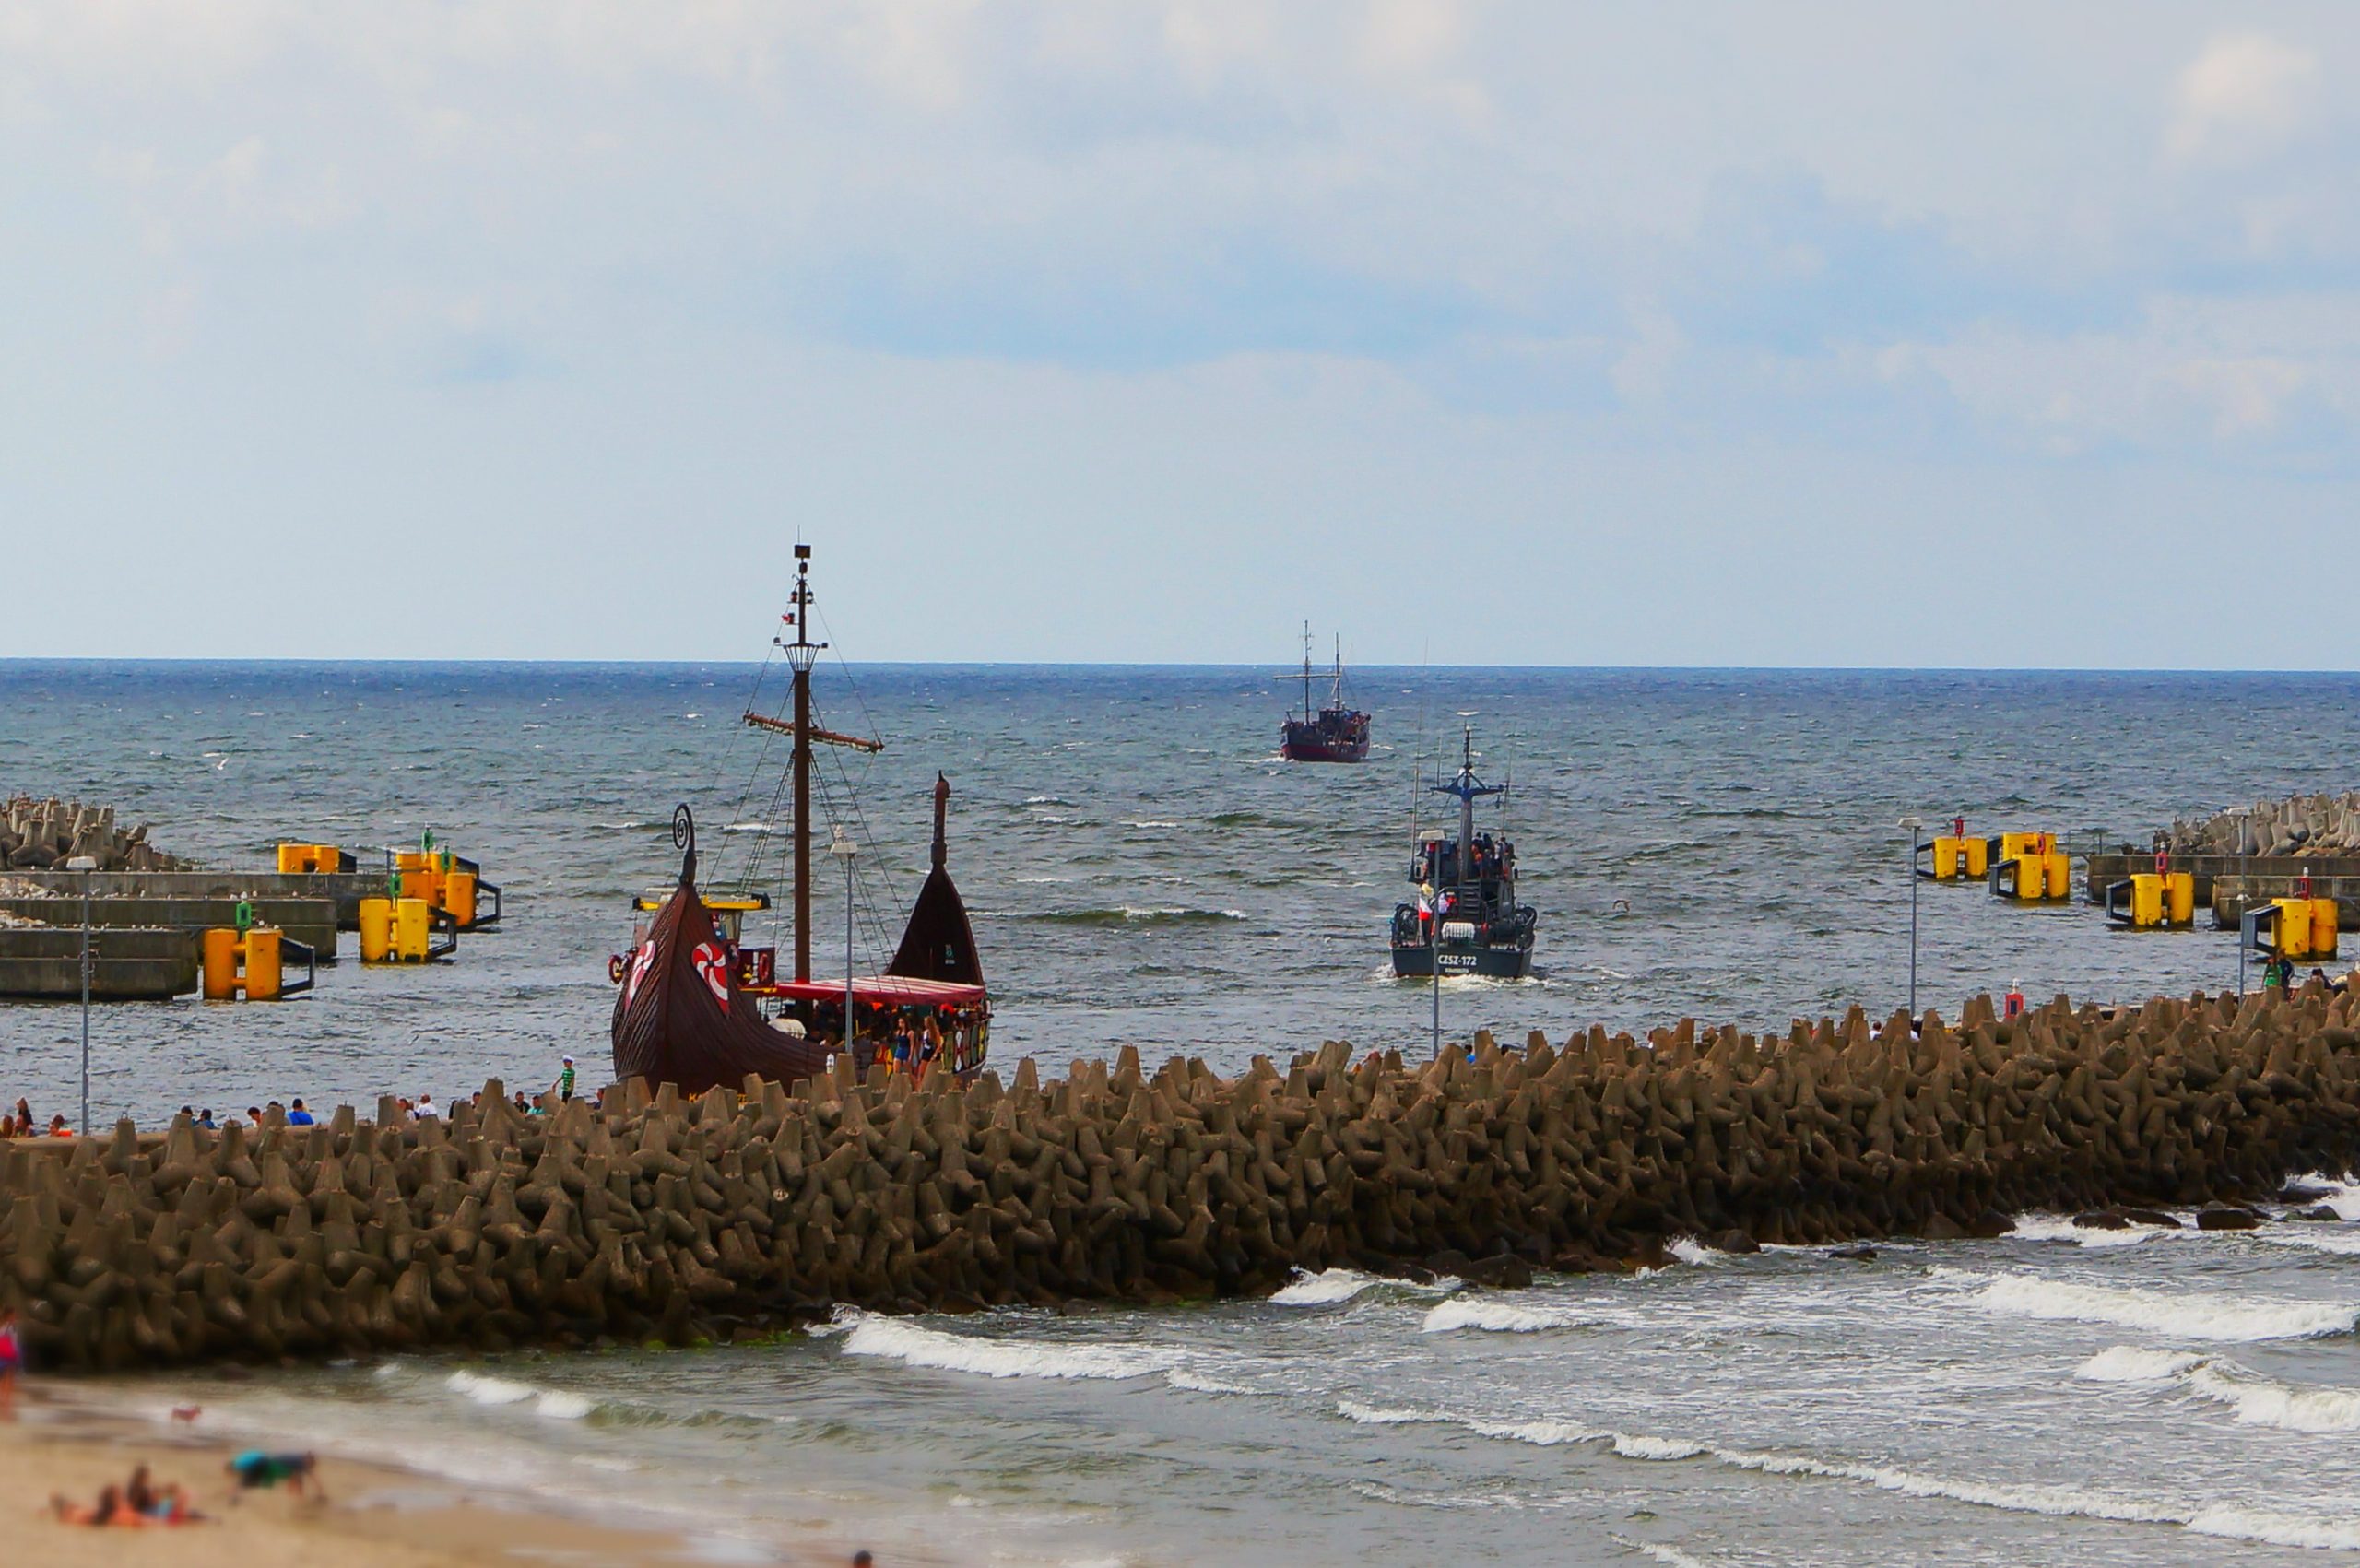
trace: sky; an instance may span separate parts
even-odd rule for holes
[[[1366,662],[1704,666],[2329,667],[2360,666],[2360,619],[2346,610],[2360,557],[2360,6],[2331,4],[1515,4],[1503,0],[879,0],[762,6],[739,0],[6,0],[0,29],[0,656],[759,658],[783,608],[794,539],[811,542],[827,628],[853,659],[1286,662],[1304,619]]]

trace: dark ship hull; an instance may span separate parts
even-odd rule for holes
[[[1392,950],[1393,973],[1397,978],[1432,979],[1438,962],[1443,976],[1469,976],[1509,980],[1529,978],[1532,963],[1532,942],[1528,936],[1521,944],[1508,945],[1445,942],[1439,945],[1393,946]]]
[[[1370,725],[1367,714],[1353,713],[1322,713],[1316,721],[1285,720],[1282,727],[1281,756],[1288,760],[1304,762],[1358,763],[1366,760],[1370,747]]]

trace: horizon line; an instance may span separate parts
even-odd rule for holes
[[[1414,674],[1436,672],[1664,674],[1758,674],[2228,676],[2353,676],[2360,670],[2328,666],[2244,667],[2217,666],[1910,666],[1863,664],[1778,665],[1657,664],[1506,664],[1429,661],[1414,664],[1374,662],[1349,666],[1347,670]],[[0,654],[0,670],[47,666],[199,666],[241,667],[461,668],[602,668],[686,669],[719,666],[759,668],[770,660],[738,657],[629,658],[504,656],[442,658],[181,655]],[[1262,661],[1007,659],[866,659],[836,661],[853,669],[1229,671],[1268,669]],[[1301,679],[1300,669],[1268,672],[1272,680]]]

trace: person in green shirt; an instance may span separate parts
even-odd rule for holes
[[[573,1096],[575,1088],[575,1068],[574,1058],[566,1055],[562,1059],[561,1070],[557,1082],[557,1087],[561,1102],[570,1102]]]

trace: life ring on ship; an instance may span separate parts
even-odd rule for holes
[[[622,955],[610,955],[608,970],[610,984],[620,984],[624,978],[628,966],[627,961]]]

